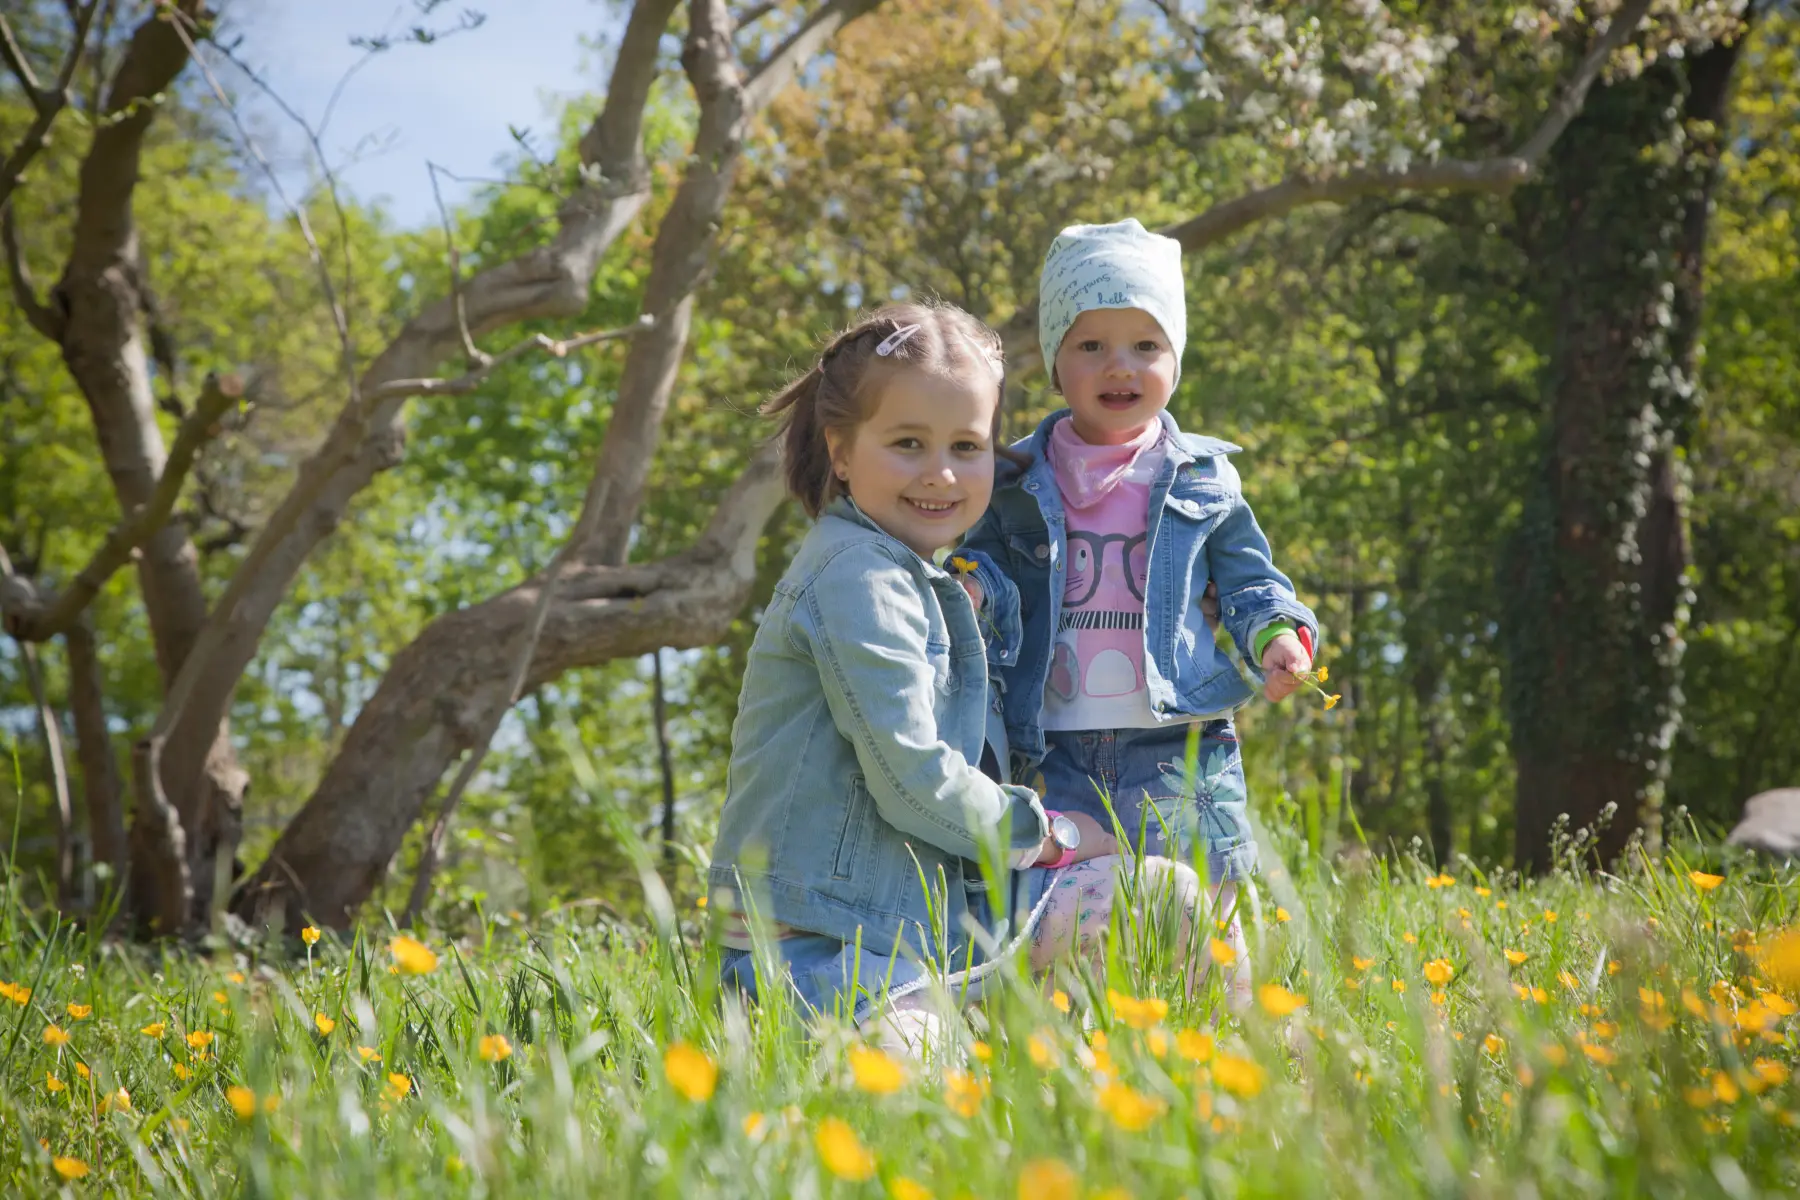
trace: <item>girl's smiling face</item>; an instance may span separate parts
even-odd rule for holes
[[[1157,420],[1171,397],[1177,364],[1169,340],[1156,319],[1142,309],[1092,309],[1082,312],[1068,330],[1055,356],[1056,378],[1072,412],[1075,431],[1088,444],[1120,444],[1131,441]]]
[[[1000,397],[993,376],[944,377],[916,370],[901,370],[887,381],[871,414],[849,434],[825,431],[834,470],[863,514],[922,557],[956,544],[986,509],[993,489],[995,462],[993,431]]]

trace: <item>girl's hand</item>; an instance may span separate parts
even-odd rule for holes
[[[984,600],[984,594],[980,584],[972,574],[963,574],[958,576],[958,581],[968,595],[977,614],[981,611]]]
[[[1118,853],[1117,840],[1092,817],[1084,813],[1064,812],[1063,815],[1076,825],[1080,835],[1080,841],[1068,865],[1083,862],[1090,859]],[[1063,853],[1052,837],[1046,837],[1040,849],[1037,865],[1044,865],[1054,861]]]
[[[1261,665],[1266,677],[1264,695],[1270,702],[1280,702],[1300,687],[1301,680],[1297,677],[1311,671],[1312,660],[1297,636],[1290,632],[1283,632],[1275,637],[1264,650]]]
[[[1219,597],[1216,582],[1209,580],[1198,605],[1210,629],[1217,632],[1221,622]]]

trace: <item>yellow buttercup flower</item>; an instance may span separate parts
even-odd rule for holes
[[[1275,920],[1279,923],[1289,923],[1292,919],[1291,914],[1283,907],[1278,906],[1275,911]]]
[[[245,975],[239,971],[234,971],[227,975],[228,982],[238,985],[244,984],[246,980]]]
[[[74,1020],[84,1020],[92,1014],[92,1006],[69,1002],[66,1007],[67,1014]]]
[[[53,1094],[59,1093],[65,1090],[67,1085],[53,1074],[46,1071],[45,1082],[46,1090]]]
[[[1723,876],[1710,874],[1696,870],[1688,872],[1688,878],[1696,888],[1702,891],[1710,891],[1716,889],[1724,880]]]
[[[1287,1017],[1306,1005],[1305,997],[1296,994],[1277,984],[1267,982],[1258,989],[1258,1001],[1264,1010],[1277,1017]]]
[[[53,1169],[64,1180],[73,1180],[85,1177],[91,1172],[87,1163],[78,1158],[62,1156],[55,1156],[52,1161]]]
[[[422,943],[406,935],[399,935],[391,941],[389,949],[399,972],[410,975],[425,975],[436,970],[438,963],[438,956]]]
[[[677,1042],[670,1046],[664,1055],[664,1073],[671,1085],[690,1102],[702,1103],[710,1099],[716,1089],[718,1074],[717,1064],[701,1050],[685,1042]]]
[[[876,1159],[852,1127],[840,1118],[828,1117],[820,1122],[814,1133],[815,1146],[821,1160],[829,1172],[838,1178],[853,1182],[861,1182],[872,1178],[876,1169]]]
[[[1782,931],[1763,946],[1756,957],[1761,970],[1775,986],[1790,993],[1800,988],[1800,925]]]
[[[316,1012],[314,1018],[314,1024],[319,1033],[324,1036],[328,1036],[334,1031],[337,1021],[323,1012]]]
[[[0,996],[11,1000],[21,1007],[29,1003],[32,993],[32,988],[7,982],[0,983]]]
[[[1395,993],[1402,994],[1406,991],[1406,984],[1404,980],[1396,976],[1390,980],[1390,986]]]
[[[359,1045],[357,1049],[360,1057],[363,1062],[380,1062],[382,1057],[374,1048],[364,1045]]]
[[[301,930],[300,936],[303,942],[309,947],[315,944],[320,940],[321,932],[317,927],[309,925]]]
[[[76,1062],[74,1068],[76,1072],[82,1079],[86,1080],[91,1078],[91,1073],[88,1067],[84,1063]]]
[[[945,1074],[943,1097],[946,1106],[962,1117],[971,1118],[976,1115],[987,1089],[986,1084],[967,1072],[953,1070]]]
[[[193,1031],[188,1034],[185,1040],[189,1047],[196,1050],[205,1050],[212,1044],[215,1039],[214,1033],[207,1031]]]
[[[1028,1037],[1026,1044],[1028,1055],[1035,1066],[1042,1070],[1050,1069],[1055,1063],[1056,1059],[1052,1041],[1046,1033],[1034,1033]]]
[[[1133,1029],[1146,1030],[1158,1024],[1167,1016],[1168,1003],[1160,998],[1152,997],[1138,999],[1109,988],[1107,994],[1109,1004],[1124,1023]]]
[[[898,1176],[888,1183],[888,1192],[892,1200],[932,1200],[932,1193],[926,1186],[906,1176]]]
[[[1448,984],[1453,978],[1455,973],[1452,964],[1446,959],[1440,958],[1426,962],[1423,967],[1423,973],[1428,982],[1440,988]]]
[[[1617,1056],[1613,1051],[1602,1045],[1595,1043],[1582,1043],[1582,1049],[1584,1054],[1600,1065],[1610,1065],[1616,1061]]]
[[[166,1035],[166,1026],[164,1022],[159,1021],[150,1023],[139,1030],[142,1035],[155,1039],[160,1039]]]
[[[60,1027],[52,1023],[45,1026],[42,1034],[43,1040],[46,1044],[55,1047],[60,1047],[67,1044],[70,1039],[70,1035]]]
[[[905,1084],[906,1072],[897,1060],[879,1048],[856,1044],[849,1049],[848,1058],[854,1082],[858,1089],[875,1095],[887,1095],[898,1091]]]
[[[971,1047],[971,1052],[978,1061],[988,1063],[992,1061],[994,1054],[992,1047],[986,1041],[976,1040]]]
[[[497,1063],[511,1056],[513,1049],[508,1039],[502,1034],[495,1033],[482,1037],[478,1044],[478,1056],[483,1062]]]
[[[1219,1056],[1213,1067],[1213,1078],[1221,1087],[1235,1095],[1246,1098],[1253,1097],[1261,1092],[1266,1084],[1267,1072],[1261,1065],[1247,1058],[1227,1054]]]
[[[116,1109],[120,1111],[131,1111],[132,1107],[131,1096],[128,1090],[121,1086],[114,1092],[102,1096],[99,1108],[102,1113]]]
[[[1214,962],[1224,966],[1230,966],[1237,957],[1237,950],[1228,943],[1214,937],[1209,939],[1209,949],[1210,955]]]
[[[1052,992],[1051,1003],[1059,1012],[1066,1014],[1070,1012],[1071,1006],[1069,997],[1065,991],[1058,989]]]
[[[257,1108],[255,1093],[249,1088],[241,1085],[234,1085],[227,1088],[225,1097],[240,1122],[249,1122],[254,1118]]]
[[[1074,1171],[1068,1164],[1056,1159],[1038,1159],[1027,1163],[1020,1173],[1017,1190],[1017,1200],[1076,1200],[1078,1193],[1078,1180]]]
[[[1353,966],[1356,971],[1361,972],[1365,971],[1375,964],[1375,959],[1362,957],[1353,955],[1351,960]]]
[[[1530,956],[1528,952],[1521,951],[1509,948],[1504,951],[1504,955],[1508,963],[1515,965],[1521,965],[1527,961]]]
[[[1097,1098],[1097,1104],[1120,1128],[1128,1132],[1141,1132],[1152,1124],[1167,1108],[1167,1104],[1159,1099],[1147,1096],[1121,1083],[1113,1082],[1102,1088]]]
[[[1490,1033],[1484,1037],[1482,1044],[1484,1050],[1489,1054],[1497,1057],[1504,1051],[1506,1044],[1504,1039],[1496,1034]]]
[[[386,1090],[389,1097],[394,1100],[402,1099],[409,1095],[413,1089],[413,1082],[408,1075],[398,1073],[389,1073],[386,1078]]]
[[[741,1130],[745,1136],[753,1139],[759,1136],[766,1125],[767,1120],[762,1112],[751,1112],[744,1117],[740,1124]]]
[[[1434,890],[1454,885],[1455,879],[1447,874],[1440,873],[1425,880],[1428,888]]]
[[[192,1070],[183,1063],[177,1062],[172,1064],[171,1071],[179,1081],[186,1081],[190,1076]]]

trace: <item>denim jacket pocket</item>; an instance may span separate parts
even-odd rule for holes
[[[858,862],[866,850],[868,822],[873,802],[866,789],[863,776],[859,774],[852,777],[850,792],[846,799],[844,816],[834,859],[833,879],[848,880],[855,878],[858,872]]]

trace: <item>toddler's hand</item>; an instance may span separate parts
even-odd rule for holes
[[[1216,631],[1220,625],[1220,602],[1216,582],[1209,580],[1199,602],[1199,606],[1210,629]]]
[[[1275,637],[1264,650],[1261,665],[1266,677],[1264,695],[1270,702],[1280,702],[1299,688],[1300,680],[1296,677],[1311,670],[1312,660],[1295,633],[1283,632]]]
[[[979,614],[984,601],[984,594],[980,584],[971,574],[964,574],[957,577],[959,582],[969,597],[975,610]]]

